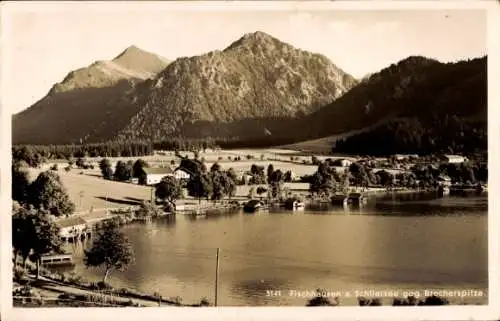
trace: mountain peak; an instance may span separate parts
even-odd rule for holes
[[[132,56],[140,54],[147,54],[147,52],[141,49],[134,45],[132,45],[128,47],[112,60],[114,61],[122,59],[127,56]]]
[[[141,49],[134,45],[128,47],[111,61],[123,67],[129,69],[152,72],[152,73],[156,73],[160,71],[167,66],[170,62],[166,59],[162,57],[157,55]]]
[[[260,31],[254,31],[256,32],[248,33],[244,34],[243,39],[264,40],[271,39],[277,39],[272,36],[264,32]]]
[[[275,46],[279,44],[286,45],[282,41],[264,32],[260,31],[256,31],[254,32],[245,34],[239,39],[234,42],[223,51],[234,49],[240,47],[246,47],[260,44],[261,45],[273,45]]]
[[[406,58],[398,62],[397,64],[416,65],[422,66],[423,65],[428,65],[434,63],[438,63],[440,62],[434,59],[422,56],[414,55]]]

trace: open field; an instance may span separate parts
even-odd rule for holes
[[[291,163],[291,157],[295,157],[293,163],[304,166],[303,161],[311,162],[311,155],[305,155],[300,151],[285,149],[239,149],[237,150],[210,150],[199,152],[199,157],[204,159],[208,166],[217,161],[226,168],[232,167],[237,168],[248,166],[248,169],[252,164],[262,162],[261,165],[272,163],[283,163],[284,166]],[[148,162],[151,166],[172,165],[171,162],[174,161],[174,166],[179,164],[180,160],[173,151],[155,151],[154,155],[136,157],[109,157],[110,161],[114,164],[120,160],[126,162],[130,160],[134,161],[140,158]],[[57,164],[61,167],[67,165],[67,160],[52,160],[47,163],[47,168],[53,164]],[[319,160],[323,160],[327,158],[346,158],[341,156],[334,156],[326,154],[314,154]],[[100,157],[87,157],[86,160],[96,166],[102,158]],[[182,151],[179,153],[190,158],[194,158],[194,153]],[[234,157],[241,157],[240,161],[234,161]]]
[[[138,205],[144,200],[150,200],[151,196],[154,191],[152,187],[133,184],[129,183],[105,180],[101,176],[99,169],[87,170],[73,169],[69,172],[64,171],[61,166],[58,173],[62,181],[68,192],[70,198],[75,204],[76,208],[76,212],[89,212],[92,208],[94,212],[101,212],[107,208],[120,208]],[[291,170],[298,175],[313,174],[316,170],[318,166],[293,164],[284,162],[260,161],[239,161],[241,162],[227,163],[221,162],[223,169],[234,168],[236,172],[243,172],[249,170],[252,164],[263,166],[268,166],[271,162],[276,169],[287,170]],[[257,189],[258,185],[243,185],[238,187],[234,199],[239,199],[246,198],[251,188]],[[291,192],[298,191],[303,191],[308,189],[308,184],[300,183],[285,183],[285,187],[289,188]],[[186,198],[178,202],[179,205],[197,204],[197,200],[187,196],[187,191],[184,192]],[[44,170],[41,169],[30,169],[30,175],[31,179],[35,179],[38,174]],[[208,168],[212,163],[207,163]]]
[[[61,169],[57,172],[61,178],[63,184],[66,188],[70,198],[76,205],[76,212],[85,211],[89,211],[92,207],[96,210],[112,207],[126,207],[134,205],[143,200],[148,200],[151,198],[152,188],[150,187],[119,182],[106,180],[102,179],[98,171],[84,171],[84,174],[79,174],[80,170],[74,170],[68,173]],[[39,171],[32,170],[30,174],[34,179]],[[90,176],[94,173],[100,177]]]

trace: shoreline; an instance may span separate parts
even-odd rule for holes
[[[200,303],[182,303],[182,297],[176,297],[176,298],[164,296],[158,293],[151,294],[145,293],[129,288],[118,288],[108,284],[103,288],[98,287],[99,282],[91,282],[85,279],[81,275],[74,273],[69,274],[77,277],[76,281],[68,278],[66,274],[49,270],[45,270],[37,280],[34,275],[27,274],[22,283],[14,279],[14,283],[19,283],[17,290],[26,286],[36,289],[41,292],[59,293],[59,296],[53,301],[64,301],[63,296],[72,296],[88,300],[87,303],[98,303],[101,299],[104,303],[109,302],[114,302],[113,305],[123,307],[129,306],[150,307],[156,307],[161,305],[182,307],[200,307],[208,304],[203,302],[204,298],[200,298]],[[54,299],[54,297],[39,296],[41,297],[37,299],[43,301],[49,299]]]

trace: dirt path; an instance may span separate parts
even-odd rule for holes
[[[95,295],[101,297],[105,301],[116,301],[126,303],[131,301],[135,304],[139,304],[145,307],[158,307],[159,303],[154,301],[135,298],[123,297],[118,296],[114,295],[104,294],[99,292],[75,287],[63,284],[41,277],[40,279],[32,284],[32,287],[42,291],[42,293],[46,294],[50,293],[58,295],[64,293],[75,295]],[[168,305],[168,304],[162,301],[162,305]]]

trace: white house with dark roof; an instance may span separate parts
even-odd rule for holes
[[[86,230],[88,226],[85,220],[78,216],[69,216],[71,217],[66,217],[56,220],[55,223],[60,229],[59,233],[60,237],[68,239],[68,238],[77,237],[81,235]]]
[[[146,185],[155,185],[159,183],[163,178],[169,176],[174,176],[175,178],[175,174],[173,170],[169,167],[156,168],[150,167],[146,167],[148,168],[143,168],[143,170],[146,176]]]

